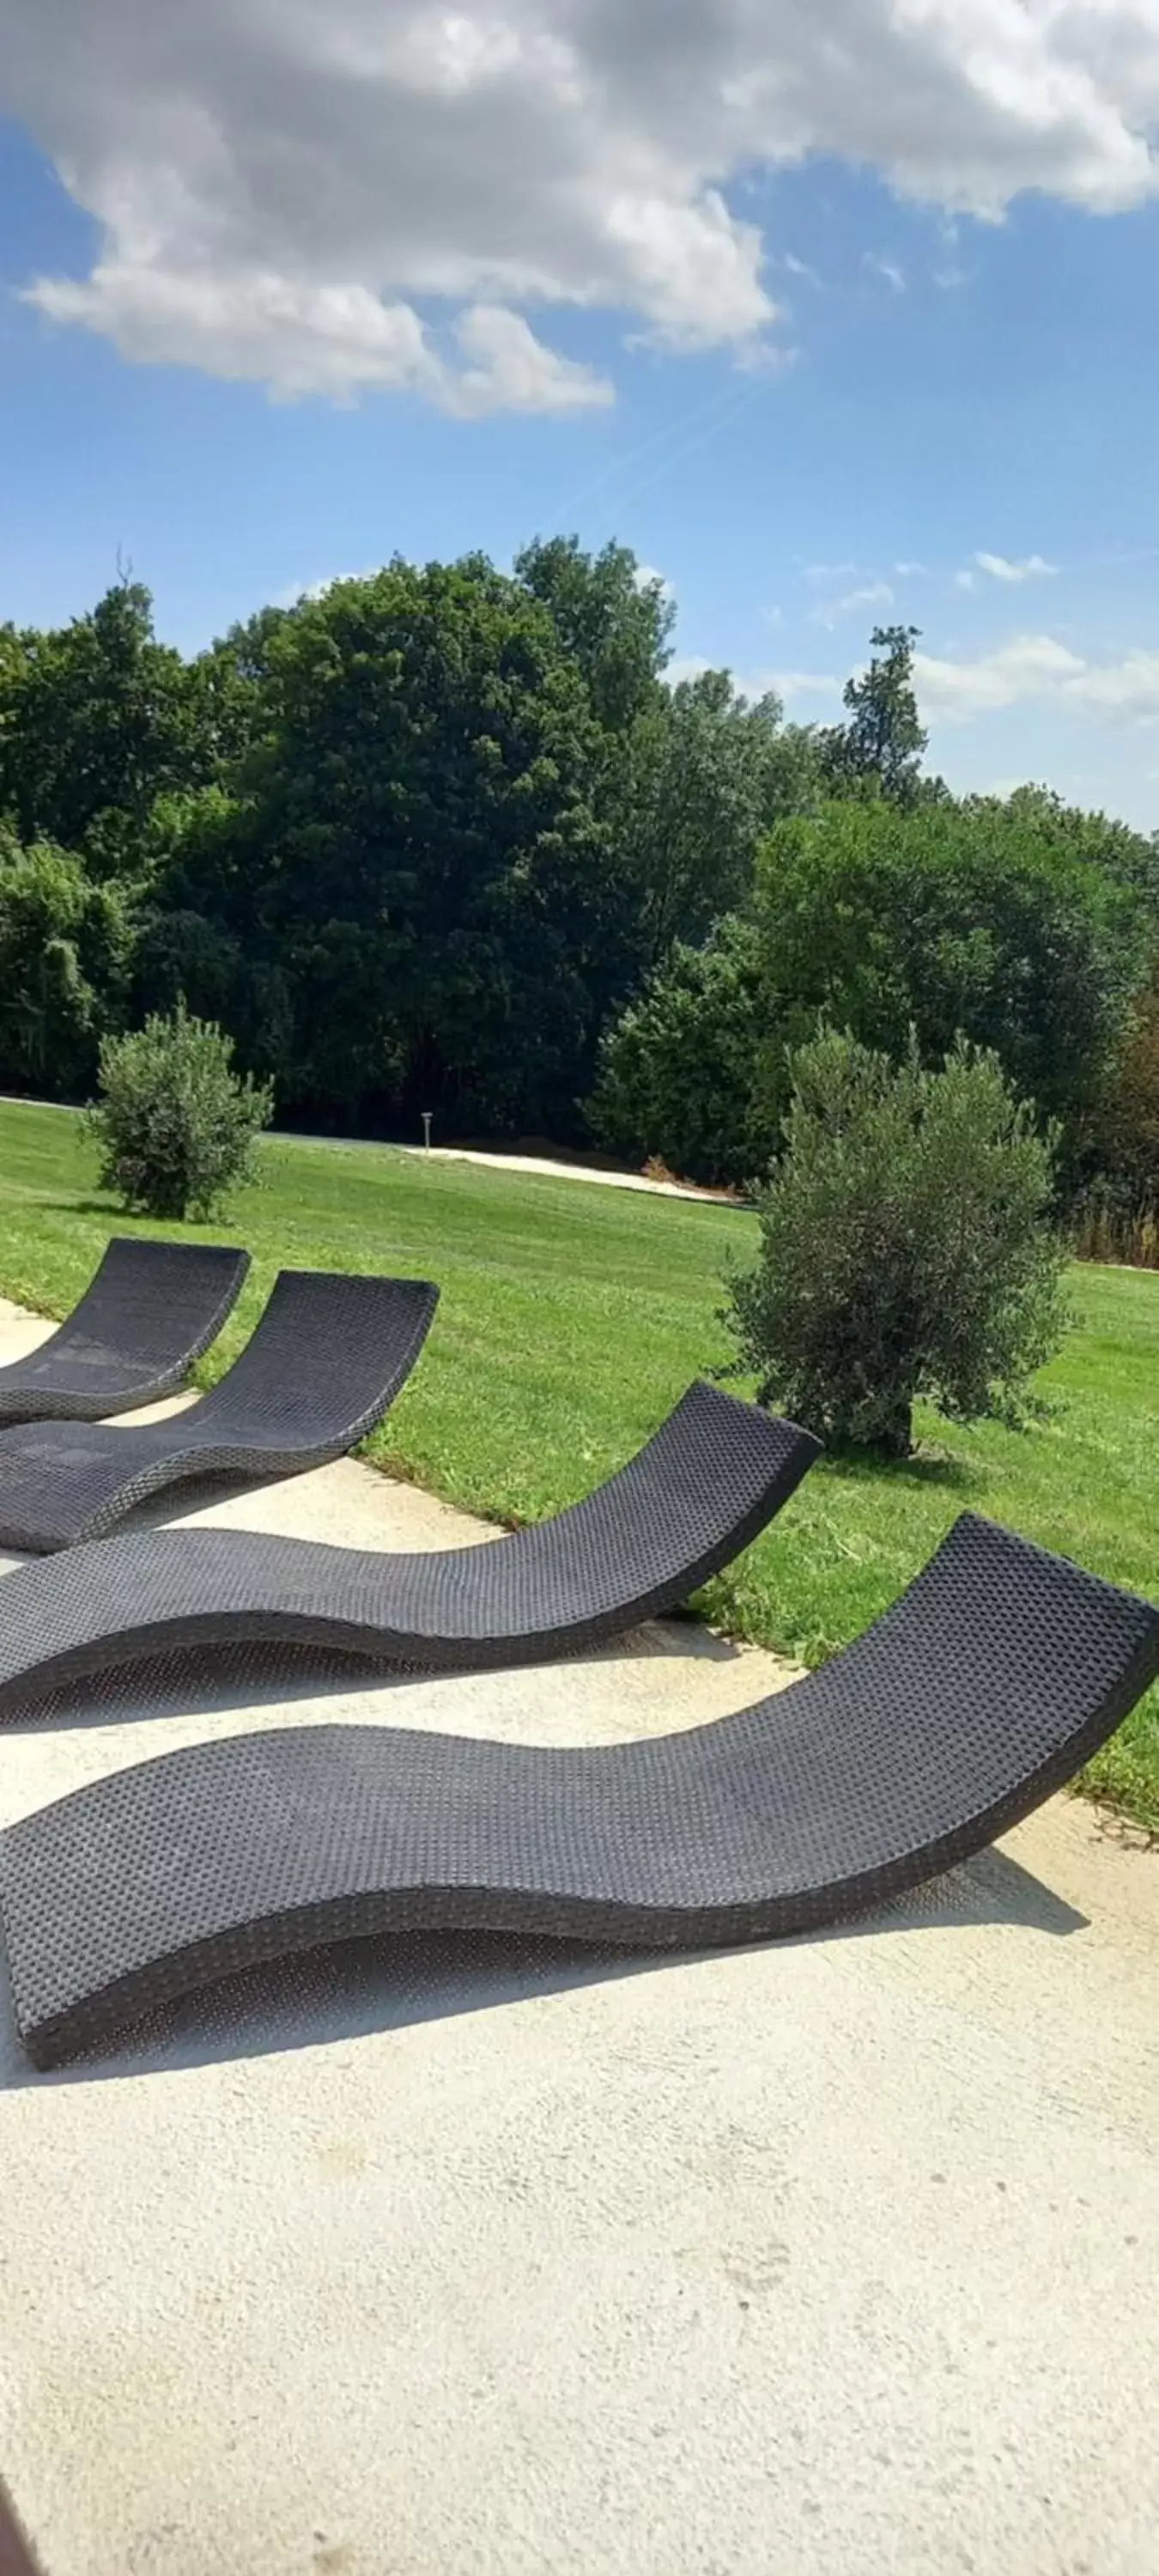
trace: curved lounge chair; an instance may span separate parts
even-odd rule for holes
[[[493,1544],[402,1556],[222,1529],[132,1532],[71,1554],[60,1564],[25,1568],[0,1584],[0,1716],[76,1676],[117,1669],[161,1649],[252,1641],[318,1644],[424,1668],[451,1669],[533,1661],[579,1648],[675,1606],[748,1544],[792,1493],[821,1447],[812,1435],[704,1383],[693,1385],[655,1436],[622,1470],[578,1505]]]
[[[179,1387],[189,1367],[214,1340],[233,1307],[249,1266],[248,1252],[228,1247],[178,1244],[143,1238],[111,1238],[88,1289],[66,1322],[34,1351],[0,1369],[0,1426],[40,1419],[93,1420],[155,1401]]]
[[[1060,1784],[1105,1740],[1159,1670],[1159,1610],[973,1515],[964,1515],[910,1590],[862,1638],[822,1669],[747,1710],[691,1732],[597,1749],[552,1750],[370,1726],[284,1728],[203,1743],[113,1774],[10,1827],[0,1838],[0,1907],[19,2035],[36,2065],[49,2066],[109,2036],[149,2008],[249,1964],[350,1936],[426,1927],[525,1931],[651,1947],[726,1944],[812,1929],[896,1895],[986,1844]]]
[[[226,1474],[257,1479],[291,1475],[344,1453],[379,1420],[414,1366],[434,1313],[438,1289],[424,1281],[283,1270],[247,1345],[218,1385],[182,1414],[148,1426],[33,1424],[0,1436],[0,1546],[43,1553],[97,1537],[147,1494],[183,1479]]]

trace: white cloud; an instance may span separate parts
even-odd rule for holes
[[[274,605],[281,607],[294,607],[300,600],[315,601],[321,598],[337,583],[348,580],[368,580],[383,568],[379,563],[359,570],[332,574],[307,583],[300,580],[288,585],[274,595]]]
[[[816,268],[791,252],[786,251],[779,254],[780,263],[787,273],[817,287],[822,286],[822,280]]]
[[[925,573],[926,568],[920,561],[902,559],[896,561],[893,568],[896,575],[903,578],[920,576]]]
[[[676,595],[674,584],[656,567],[642,562],[637,564],[635,575],[635,582],[637,589],[642,591],[652,584],[659,584],[662,599],[668,604],[675,603]]]
[[[1020,583],[1029,578],[1056,574],[1058,567],[1036,553],[1021,559],[1011,559],[995,553],[980,550],[974,554],[974,563],[992,578],[1005,583]]]
[[[746,672],[730,667],[737,691],[751,701],[757,701],[770,692],[785,701],[800,698],[833,698],[839,696],[843,683],[836,675],[789,669],[784,670],[762,667]],[[678,655],[673,658],[664,675],[669,686],[698,677],[707,670],[722,667],[720,661],[712,662],[703,655]]]
[[[975,573],[969,569],[961,569],[955,575],[955,585],[965,591],[974,591],[978,585]]]
[[[768,671],[761,679],[759,686],[774,691],[786,701],[814,697],[831,698],[839,696],[844,683],[837,675],[797,669],[781,669]],[[751,692],[756,693],[757,684],[753,683]]]
[[[857,571],[857,565],[850,560],[833,564],[815,563],[804,566],[804,578],[812,584],[822,585],[846,579]]]
[[[437,394],[443,376],[419,316],[406,304],[387,305],[362,284],[312,286],[272,273],[182,274],[140,262],[100,261],[87,282],[43,278],[27,290],[28,299],[55,321],[77,323],[109,337],[126,358],[194,364],[221,378],[263,381],[282,398],[318,391],[343,400],[365,387],[383,386]]]
[[[1087,668],[1071,692],[1089,713],[1119,722],[1151,724],[1159,720],[1159,653],[1135,648],[1116,664]]]
[[[830,630],[847,616],[871,606],[885,606],[893,604],[894,594],[890,585],[880,580],[857,587],[833,601],[818,605],[809,612],[810,620]]]
[[[905,276],[898,263],[883,255],[871,252],[864,252],[861,263],[866,269],[879,276],[890,285],[894,292],[900,294],[905,291]]]
[[[500,306],[476,305],[459,314],[454,331],[461,354],[473,362],[457,370],[440,356],[429,331],[409,304],[387,304],[364,286],[302,287],[274,275],[182,277],[141,266],[99,264],[89,281],[41,280],[27,294],[53,320],[80,324],[110,337],[125,358],[196,364],[221,378],[260,381],[282,400],[323,393],[343,403],[369,388],[415,392],[451,412],[475,417],[498,408],[547,413],[612,402],[611,383],[538,342],[524,317]]]
[[[609,404],[615,399],[610,382],[586,366],[563,357],[537,339],[524,317],[500,305],[476,305],[458,318],[456,336],[462,355],[472,361],[458,376],[449,375],[442,398],[448,408],[473,416],[499,409],[546,413]]]
[[[0,0],[0,106],[28,126],[102,236],[89,276],[32,280],[27,292],[49,317],[104,333],[127,355],[338,399],[393,386],[456,410],[585,408],[609,400],[604,380],[552,350],[524,318],[531,308],[602,308],[672,348],[753,347],[776,319],[759,227],[733,213],[725,191],[745,174],[828,154],[875,169],[896,191],[945,211],[995,218],[1025,189],[1099,212],[1137,206],[1159,189],[1159,17],[1154,0],[829,0],[823,9],[795,0],[634,0],[457,0],[67,0]]]
[[[1136,647],[1115,663],[1093,663],[1051,636],[1034,634],[1014,638],[973,659],[940,658],[918,650],[914,657],[914,680],[923,717],[959,725],[1024,704],[1043,702],[1106,725],[1159,725],[1159,652]],[[845,681],[837,674],[797,668],[765,668],[737,678],[737,686],[752,698],[770,690],[787,702],[838,699]],[[703,656],[683,656],[669,665],[668,681],[692,677],[712,666]]]
[[[923,713],[955,722],[1036,700],[1052,700],[1098,721],[1143,724],[1159,723],[1159,653],[1136,648],[1115,663],[1093,664],[1050,636],[1030,635],[1014,639],[972,660],[942,659],[918,652],[914,661],[915,684]]]
[[[1054,692],[1066,681],[1084,672],[1082,659],[1047,636],[1017,638],[972,661],[944,660],[919,652],[914,655],[914,677],[923,711],[958,719],[1007,707],[1026,699]]]

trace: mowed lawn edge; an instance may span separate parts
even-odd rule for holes
[[[95,1155],[75,1112],[0,1100],[0,1293],[54,1318],[71,1310],[113,1231],[247,1243],[254,1263],[236,1312],[195,1376],[209,1386],[239,1350],[280,1266],[394,1271],[438,1280],[441,1305],[415,1376],[363,1452],[376,1465],[509,1528],[559,1509],[589,1490],[639,1448],[691,1380],[726,1363],[729,1341],[719,1314],[726,1265],[751,1257],[756,1223],[744,1210],[405,1154],[386,1146],[265,1139],[261,1148],[262,1186],[241,1191],[212,1225],[185,1228],[127,1219],[95,1188]],[[1022,1436],[989,1425],[968,1431],[924,1415],[918,1454],[896,1468],[823,1459],[774,1525],[695,1604],[721,1630],[814,1665],[856,1635],[900,1593],[964,1507],[982,1511],[1116,1582],[1159,1599],[1159,1274],[1081,1266],[1070,1277],[1077,1327],[1041,1384],[1056,1409],[1047,1423]],[[1153,1692],[1084,1775],[1083,1786],[1141,1824],[1159,1831],[1159,1693]]]

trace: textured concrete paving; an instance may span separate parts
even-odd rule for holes
[[[534,1942],[443,1939],[360,1945],[250,1976],[164,2014],[115,2053],[47,2078],[24,2062],[0,2001],[0,2470],[52,2576],[741,2576],[850,2576],[850,2570],[973,2571],[973,2576],[1154,2576],[1159,2515],[1159,1858],[1104,1831],[1087,1808],[1058,1799],[978,1862],[844,1934],[655,1966]],[[79,1686],[41,1722],[3,1729],[0,1822],[105,1770],[220,1731],[342,1715],[557,1743],[614,1740],[723,1714],[783,1677],[767,1658],[671,1623],[609,1654],[542,1671],[390,1686],[342,1663],[244,1652],[209,1671],[175,1658],[101,1694]],[[420,1546],[467,1534],[462,1518],[351,1463],[256,1494],[188,1502],[182,1516]],[[0,1325],[0,1359],[36,1333]]]

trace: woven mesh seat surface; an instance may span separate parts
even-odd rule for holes
[[[168,1999],[258,1961],[356,1935],[426,1927],[516,1930],[660,1948],[730,1943],[817,1927],[900,1892],[980,1847],[1068,1777],[1111,1732],[1159,1670],[1159,1611],[973,1515],[964,1515],[906,1595],[857,1642],[822,1669],[745,1711],[690,1732],[601,1749],[542,1749],[369,1725],[286,1728],[198,1745],[108,1776],[13,1826],[0,1837],[0,1909],[19,2035],[36,2064],[50,2066]]]
[[[133,1505],[154,1491],[189,1477],[226,1474],[262,1478],[296,1473],[344,1453],[376,1423],[407,1378],[420,1352],[437,1302],[438,1288],[421,1281],[283,1270],[249,1341],[220,1383],[185,1412],[155,1425],[34,1423],[0,1434],[0,1545],[42,1554],[99,1536]]]
[[[248,1252],[230,1247],[178,1244],[142,1238],[112,1238],[89,1287],[68,1319],[30,1354],[0,1368],[0,1426],[41,1419],[93,1420],[155,1401],[178,1388],[190,1366],[214,1340],[233,1307],[249,1266]]]
[[[216,1529],[125,1533],[10,1576],[0,1587],[0,1714],[17,1711],[66,1679],[119,1667],[158,1649],[249,1641],[322,1644],[425,1668],[479,1667],[570,1651],[676,1605],[749,1542],[790,1496],[819,1449],[813,1436],[707,1384],[695,1384],[642,1452],[597,1491],[557,1517],[490,1544],[427,1554],[394,1555]]]

